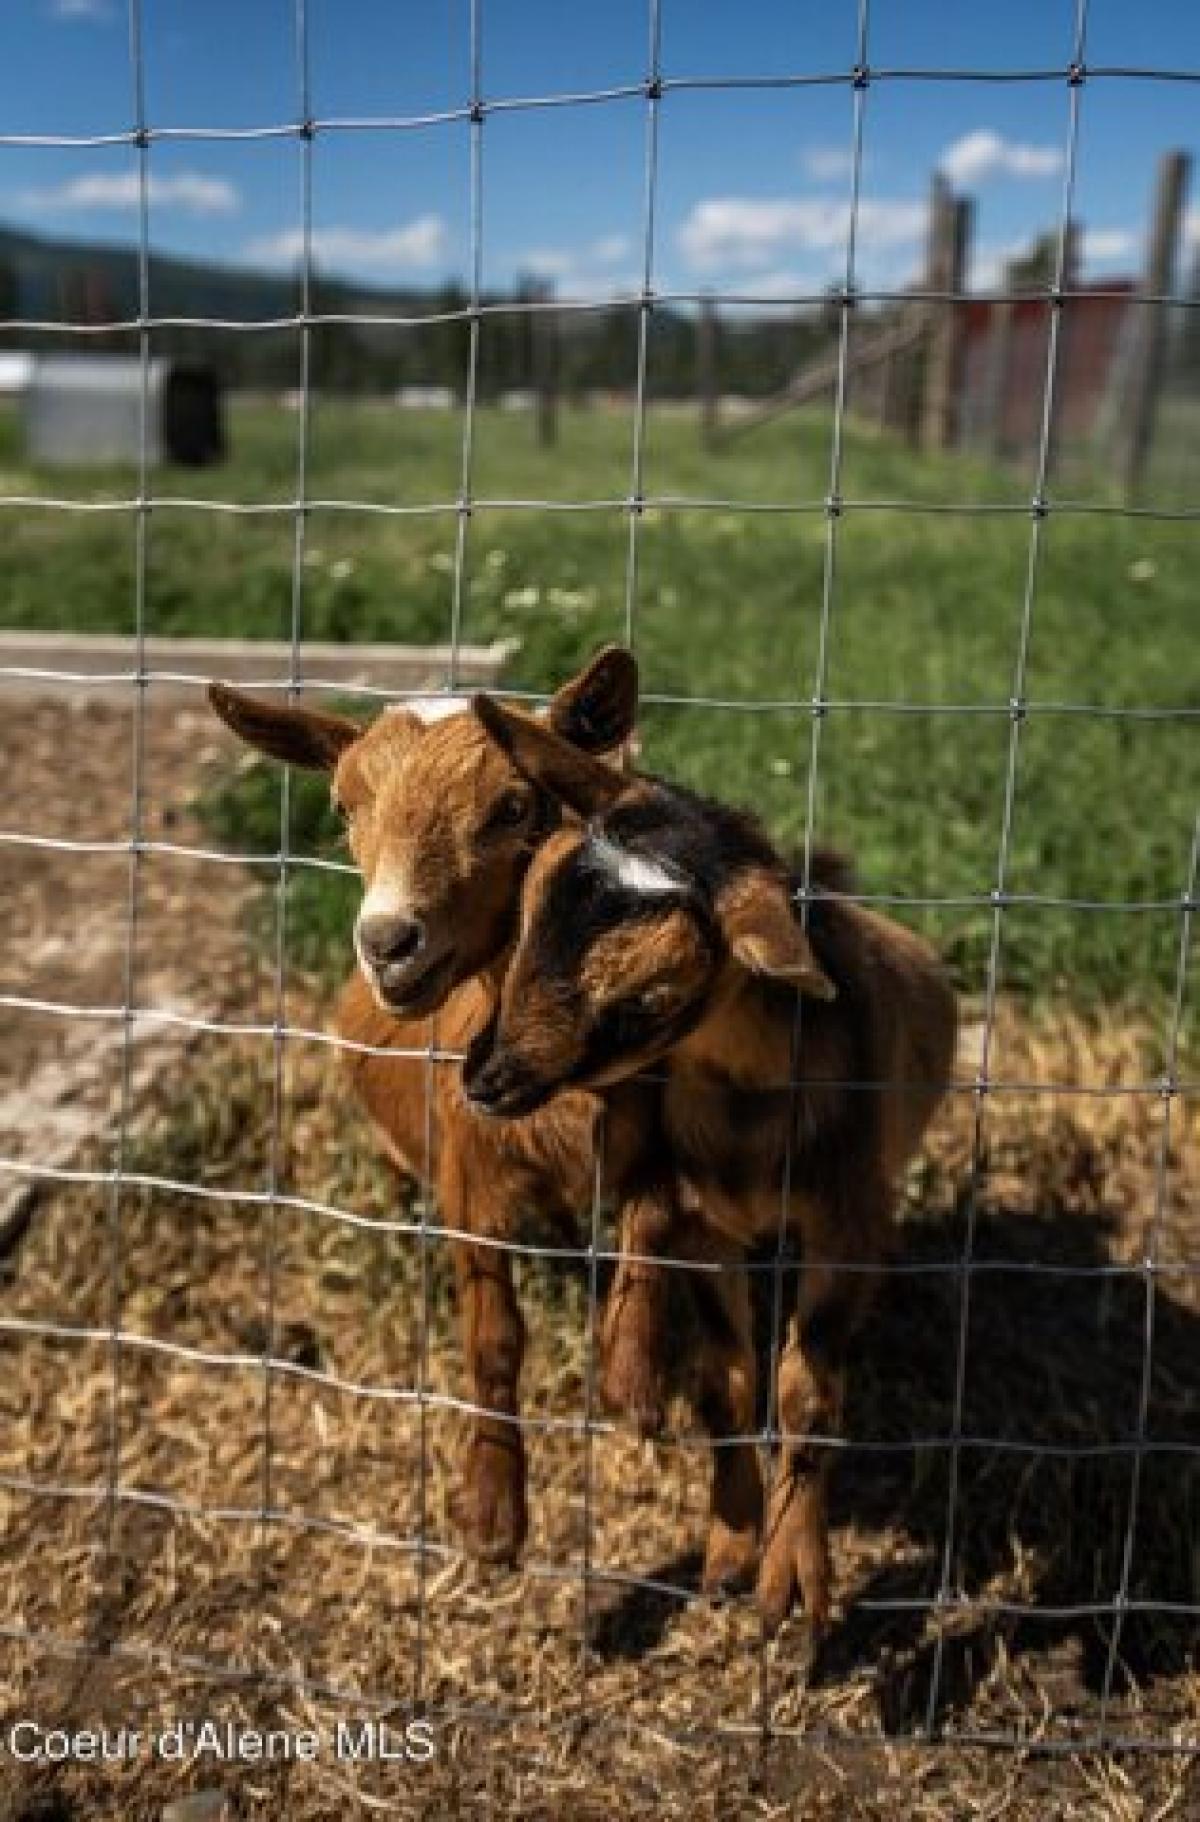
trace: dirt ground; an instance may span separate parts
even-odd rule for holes
[[[463,1385],[442,1242],[368,1224],[415,1221],[421,1209],[377,1160],[323,1045],[289,1039],[277,1143],[272,1039],[137,1025],[127,1166],[141,1181],[117,1198],[106,1181],[47,1187],[12,1204],[0,1268],[0,1510],[0,1742],[19,1717],[78,1728],[209,1720],[320,1735],[313,1763],[134,1753],[123,1765],[25,1764],[0,1750],[0,1818],[152,1818],[185,1793],[212,1793],[190,1814],[318,1819],[349,1812],[407,1816],[971,1818],[1200,1818],[1200,1237],[1197,1108],[1178,1098],[1166,1145],[1161,1098],[1132,1091],[1162,1071],[1157,1038],[1126,1019],[1028,1021],[1005,1009],[993,1069],[1004,1081],[1057,1084],[1058,1093],[994,1092],[984,1108],[986,1179],[972,1219],[973,1096],[957,1096],[908,1189],[894,1275],[854,1368],[848,1445],[837,1460],[833,1515],[841,1616],[815,1659],[800,1615],[766,1644],[747,1602],[710,1606],[696,1592],[708,1466],[684,1395],[663,1443],[643,1444],[602,1422],[588,1427],[589,1307],[583,1267],[522,1262],[533,1533],[520,1573],[479,1569],[461,1555],[455,1513]],[[273,984],[241,930],[248,880],[241,871],[150,853],[139,863],[135,1001],[215,1019],[271,1020]],[[90,1007],[123,1004],[127,858],[0,847],[9,929],[5,990]],[[121,1088],[121,1021],[8,1018],[0,1066],[0,1149],[10,1158],[107,1170]],[[68,838],[121,839],[129,826],[130,721],[117,710],[40,706],[2,728],[12,827]],[[194,842],[190,798],[217,738],[204,720],[172,708],[147,720],[145,835]],[[367,1763],[335,1755],[337,1721],[384,1714],[399,1745],[414,1711],[430,1716],[434,1759]],[[288,981],[290,1022],[319,1027],[322,1010],[309,985]],[[960,1449],[951,1447],[963,1307],[969,1317]],[[1129,1601],[1114,1643],[1112,1597],[1123,1586]],[[115,1354],[106,1332],[115,1312],[129,1341]],[[1152,1373],[1142,1380],[1151,1284]],[[957,1271],[970,1228],[975,1272]],[[1154,1279],[1139,1268],[1155,1235]]]
[[[130,863],[127,848],[132,828],[136,722],[130,711],[81,694],[76,700],[9,701],[0,724],[0,763],[8,785],[5,831],[83,848],[0,844],[0,896],[5,906],[7,936],[0,962],[0,990],[94,1014],[77,1018],[7,1009],[0,1058],[0,1154],[43,1164],[67,1164],[83,1142],[99,1137],[120,1101],[127,981],[136,1005],[190,1015],[220,1014],[248,990],[249,959],[238,921],[249,883],[244,869],[209,866],[163,853],[145,853],[136,866],[133,954],[129,943]],[[203,845],[189,806],[202,767],[224,749],[198,695],[195,707],[150,707],[143,718],[139,834],[146,843]],[[132,1091],[139,1098],[153,1078],[170,1069],[190,1040],[187,1029],[147,1020],[133,1027]],[[20,1181],[0,1184],[0,1211],[10,1209]]]

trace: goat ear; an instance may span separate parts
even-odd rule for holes
[[[291,765],[317,771],[332,772],[342,752],[363,732],[359,724],[345,717],[290,704],[271,702],[214,681],[208,688],[208,699],[215,713],[247,744],[271,757]]]
[[[561,686],[550,701],[546,724],[570,744],[588,753],[601,754],[615,750],[633,732],[638,706],[639,677],[636,660],[629,649],[613,644],[602,649],[577,676]]]
[[[585,818],[602,812],[615,803],[628,789],[628,781],[618,772],[572,744],[543,723],[518,710],[506,707],[487,695],[475,695],[471,705],[488,734],[524,776]]]
[[[821,966],[794,909],[787,879],[759,868],[735,881],[717,900],[717,917],[733,957],[751,972],[791,982],[802,994],[827,1001],[836,998],[836,987]]]

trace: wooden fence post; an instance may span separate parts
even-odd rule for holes
[[[1132,498],[1139,490],[1152,444],[1162,373],[1168,309],[1163,301],[1173,289],[1191,163],[1188,152],[1176,150],[1164,154],[1159,164],[1151,231],[1140,295],[1130,306],[1138,315],[1124,416],[1125,430],[1119,470],[1126,495]]]
[[[886,432],[890,427],[896,412],[896,396],[899,360],[895,353],[889,353],[884,360],[879,378],[876,405],[876,417],[879,429]]]
[[[700,301],[696,335],[696,381],[702,441],[710,450],[717,441],[719,412],[718,361],[718,327],[715,300],[707,293]]]
[[[926,282],[929,290],[937,294],[929,303],[931,330],[924,374],[924,393],[921,410],[921,440],[927,447],[952,448],[957,436],[961,388],[965,349],[965,305],[963,299],[973,221],[973,204],[969,198],[954,198],[946,179],[939,173],[934,176],[931,192],[930,225]]]
[[[1006,424],[1009,383],[1012,361],[1014,320],[1017,302],[1012,294],[1012,274],[1006,269],[1004,279],[1005,295],[992,301],[988,341],[984,402],[981,417],[981,443],[985,453],[997,460],[1003,460],[1007,452]]]
[[[537,294],[537,306],[532,313],[532,374],[536,398],[536,417],[537,437],[540,444],[549,448],[557,442],[558,416],[558,317],[553,305],[553,289],[544,285]]]

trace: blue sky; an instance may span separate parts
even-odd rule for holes
[[[660,289],[779,293],[818,288],[843,272],[852,104],[846,84],[800,88],[669,93],[662,102],[654,279]],[[1000,261],[1057,218],[1067,123],[1066,83],[901,80],[876,82],[866,94],[860,281],[898,286],[917,269],[928,173],[939,165],[977,199],[975,283],[994,281]],[[646,103],[637,98],[587,106],[490,115],[484,127],[483,243],[485,284],[507,286],[520,271],[539,270],[571,295],[601,295],[639,282]],[[457,122],[398,131],[321,131],[314,147],[314,249],[324,269],[385,283],[433,283],[470,268],[469,128]],[[250,127],[295,121],[299,110],[293,0],[143,0],[147,117],[154,127]],[[468,0],[308,0],[312,105],[316,117],[408,116],[459,107],[469,99]],[[0,134],[86,135],[128,130],[133,111],[126,0],[0,0]],[[156,141],[150,154],[153,246],[259,267],[294,263],[300,216],[297,139]],[[1097,78],[1083,89],[1077,200],[1092,275],[1134,270],[1157,156],[1169,144],[1200,150],[1200,86]],[[489,100],[637,83],[647,74],[646,0],[481,0],[483,95]],[[667,78],[844,71],[855,56],[855,0],[662,0],[662,69]],[[872,0],[868,53],[875,68],[1062,69],[1072,50],[1074,0]],[[129,148],[41,148],[0,145],[0,219],[74,238],[132,242],[137,231],[135,156]],[[1189,0],[1091,0],[1087,62],[1200,70],[1200,3]],[[1200,175],[1190,205],[1191,249],[1200,254]]]

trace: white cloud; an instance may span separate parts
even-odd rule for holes
[[[1089,229],[1085,228],[1082,235],[1082,259],[1087,264],[1105,261],[1127,261],[1137,254],[1140,244],[1138,235],[1131,231],[1118,229]]]
[[[66,22],[85,21],[106,23],[115,17],[111,0],[50,0],[49,11],[54,18]]]
[[[1003,288],[1009,264],[1032,253],[1033,241],[1029,236],[1000,243],[984,242],[975,249],[970,269],[970,287],[976,291],[993,292]],[[1127,265],[1136,260],[1140,245],[1139,236],[1133,231],[1121,229],[1090,229],[1084,228],[1080,250],[1080,263],[1085,268],[1123,263]]]
[[[1187,245],[1200,251],[1200,209],[1193,209],[1185,216],[1184,227],[1184,238]]]
[[[433,266],[444,256],[447,244],[446,224],[440,216],[429,213],[401,226],[380,230],[363,230],[346,227],[313,230],[310,247],[315,260],[326,266],[365,269],[381,272],[396,272]],[[273,264],[295,262],[304,256],[305,241],[301,230],[294,229],[252,240],[245,248],[246,257]]]
[[[801,154],[802,167],[809,178],[816,182],[830,182],[847,179],[850,175],[853,165],[852,153],[848,147],[828,144],[815,144],[804,148]]]
[[[552,281],[560,297],[576,299],[602,299],[616,295],[626,295],[640,289],[641,277],[621,264],[632,256],[634,246],[628,237],[615,234],[599,238],[576,249],[553,247],[534,248],[522,253],[515,263],[518,269],[540,279]]]
[[[628,237],[614,233],[575,249],[551,247],[534,248],[521,255],[518,264],[526,270],[538,276],[555,279],[567,279],[597,267],[606,267],[629,260],[633,246]]]
[[[632,245],[628,237],[620,234],[613,234],[599,239],[592,244],[590,251],[592,259],[599,264],[607,265],[626,260],[632,252]]]
[[[535,248],[523,255],[519,262],[521,267],[536,277],[557,280],[576,270],[578,265],[577,256],[563,249],[545,248]]]
[[[95,174],[73,178],[50,190],[27,192],[21,199],[25,207],[42,211],[98,211],[136,209],[140,204],[141,184],[138,172]],[[181,172],[173,176],[149,175],[148,192],[150,204],[198,215],[229,214],[240,208],[240,193],[228,180],[193,172]]]
[[[807,297],[819,295],[822,291],[825,280],[814,278],[813,274],[790,268],[776,268],[766,271],[750,273],[738,283],[738,291],[747,296],[766,299],[784,299],[800,296]]]
[[[848,201],[830,198],[767,200],[731,197],[707,199],[695,205],[677,233],[680,247],[691,267],[705,272],[733,268],[743,272],[766,267],[795,252],[828,252],[844,250],[848,236],[850,213]],[[919,240],[925,234],[927,209],[923,201],[864,199],[859,204],[857,229],[861,244],[875,251],[903,245]]]
[[[1019,178],[1045,178],[1055,175],[1062,166],[1062,151],[1058,148],[1008,140],[991,128],[978,128],[956,140],[943,151],[938,167],[953,184],[979,183],[997,175]]]

